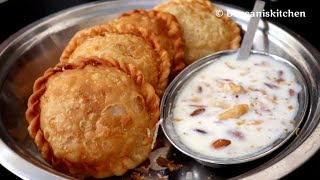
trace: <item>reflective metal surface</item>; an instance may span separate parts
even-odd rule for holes
[[[190,79],[207,66],[212,65],[217,61],[219,61],[221,57],[226,56],[233,54],[239,53],[239,50],[233,50],[229,51],[225,51],[212,54],[200,59],[186,68],[173,80],[168,88],[162,98],[161,105],[161,110],[162,128],[166,136],[173,145],[183,153],[193,158],[197,161],[207,166],[212,167],[224,167],[221,165],[227,165],[236,164],[253,161],[265,156],[271,153],[277,149],[291,138],[295,133],[302,122],[305,116],[307,110],[309,99],[308,92],[306,84],[305,79],[297,68],[293,66],[290,62],[280,57],[270,54],[264,52],[256,51],[252,51],[247,55],[253,55],[266,56],[287,66],[294,74],[298,82],[302,88],[298,95],[299,109],[296,116],[294,120],[295,124],[293,131],[289,132],[282,136],[270,145],[256,152],[242,157],[232,158],[221,158],[210,156],[203,155],[193,151],[184,144],[181,140],[174,127],[173,111],[176,105],[177,98],[181,91],[187,86]]]
[[[43,179],[72,178],[69,176],[55,171],[41,157],[27,133],[27,125],[24,115],[27,105],[27,99],[31,93],[34,80],[41,75],[47,68],[56,64],[63,49],[76,31],[92,25],[106,22],[121,13],[130,9],[141,8],[151,8],[162,0],[139,0],[135,1],[127,0],[120,0],[113,2],[97,2],[75,7],[58,13],[33,23],[12,36],[0,45],[0,161],[2,165],[20,177],[26,179]],[[298,136],[294,136],[283,146],[274,152],[257,161],[218,169],[206,167],[196,162],[173,148],[170,153],[169,159],[174,159],[176,163],[183,164],[183,168],[175,172],[164,171],[152,173],[151,177],[157,177],[157,173],[168,175],[170,179],[186,179],[187,172],[192,172],[193,179],[213,179],[238,178],[245,177],[254,179],[270,177],[279,178],[292,171],[311,157],[320,148],[320,129],[319,120],[320,112],[319,89],[320,83],[318,83],[320,68],[318,62],[320,58],[319,53],[311,45],[289,30],[285,29],[266,21],[260,21],[253,48],[275,54],[288,60],[297,67],[305,78],[310,97],[310,103],[305,120],[301,126],[301,130]],[[232,15],[234,20],[245,30],[250,17],[243,14],[241,10],[228,5],[218,4]],[[128,179],[129,173],[123,178],[116,179]]]

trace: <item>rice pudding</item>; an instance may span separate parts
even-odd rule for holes
[[[244,61],[236,61],[236,54],[221,57],[217,60],[199,71],[190,79],[184,85],[180,90],[174,102],[173,112],[172,110],[174,128],[177,135],[183,144],[195,152],[207,156],[219,158],[232,158],[241,157],[255,153],[271,145],[280,138],[293,131],[295,126],[295,117],[299,109],[298,94],[302,89],[292,71],[288,66],[269,57],[255,54],[250,56],[248,60]]]

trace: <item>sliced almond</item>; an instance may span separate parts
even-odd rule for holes
[[[226,120],[230,118],[238,119],[239,118],[243,115],[247,113],[249,109],[249,106],[246,104],[239,104],[219,115],[218,118],[221,120]]]
[[[230,145],[231,143],[231,141],[226,139],[218,139],[220,140],[216,140],[216,141],[212,143],[212,145],[215,149],[219,149]]]
[[[246,92],[245,91],[245,90],[241,85],[237,85],[232,82],[230,83],[229,84],[229,85],[232,91],[237,94],[242,93]]]
[[[236,67],[236,65],[231,63],[232,62],[226,62],[224,63],[228,68],[233,69],[237,68]]]
[[[255,120],[250,124],[253,125],[259,125],[263,123],[263,121],[261,120]]]

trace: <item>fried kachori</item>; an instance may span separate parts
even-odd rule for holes
[[[61,62],[74,62],[79,57],[87,57],[94,56],[105,59],[111,59],[132,64],[142,71],[147,81],[155,88],[158,95],[161,96],[166,88],[168,81],[168,77],[170,70],[170,64],[166,56],[160,56],[150,42],[147,41],[141,37],[136,35],[125,33],[121,33],[113,29],[111,33],[108,27],[101,25],[103,26],[94,26],[80,31],[74,36],[65,49],[60,59]]]
[[[72,64],[62,63],[53,68],[48,69],[43,76],[37,79],[34,85],[34,92],[29,98],[26,116],[29,125],[28,130],[43,157],[57,169],[63,172],[68,172],[74,175],[78,174],[100,178],[123,175],[129,169],[134,168],[146,159],[150,152],[159,115],[159,99],[151,85],[144,80],[143,74],[132,65],[121,62],[123,61],[103,60],[96,58],[85,58]]]
[[[184,41],[182,31],[175,17],[169,13],[153,11],[154,10],[148,11],[140,9],[138,10],[133,10],[123,14],[117,18],[108,23],[111,26],[116,27],[120,29],[126,30],[128,24],[136,27],[145,32],[146,36],[150,36],[152,34],[159,41],[162,46],[168,53],[170,59],[171,65],[171,76],[175,76],[178,73],[185,67],[184,58]]]
[[[235,49],[239,47],[241,38],[240,34],[240,30],[236,23],[231,20],[225,13],[216,15],[215,11],[223,11],[217,7],[212,5],[210,1],[204,0],[171,0],[155,7],[154,9],[158,11],[170,13],[175,16],[182,28],[186,45],[185,50],[185,59],[187,64],[190,64],[198,59],[211,53],[223,50],[230,49]]]

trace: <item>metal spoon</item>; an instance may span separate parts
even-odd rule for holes
[[[254,36],[258,26],[260,18],[258,15],[263,11],[265,4],[265,2],[263,1],[257,0],[252,11],[253,12],[253,16],[250,19],[249,23],[247,27],[247,30],[245,34],[242,42],[237,56],[237,60],[245,60],[249,57],[253,43]],[[259,12],[261,12],[260,13],[256,13]]]

